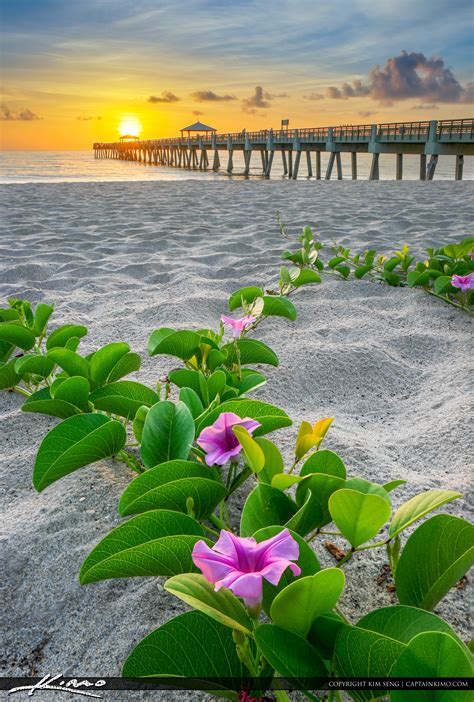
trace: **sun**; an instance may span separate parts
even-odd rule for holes
[[[118,129],[120,136],[134,136],[138,137],[142,130],[142,126],[139,120],[134,117],[127,116],[122,118],[119,124]]]

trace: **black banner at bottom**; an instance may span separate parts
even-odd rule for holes
[[[312,691],[343,690],[347,691],[356,690],[388,691],[395,690],[419,691],[434,690],[474,690],[473,678],[293,678],[211,678],[159,677],[155,678],[85,677],[66,677],[48,674],[42,677],[0,677],[0,690],[6,691],[13,696],[22,692],[31,696],[36,692],[47,691],[63,691],[94,698],[101,698],[104,692],[112,690],[144,691],[151,690],[187,690],[216,691],[224,689],[238,691],[251,691],[251,696],[255,697],[267,691],[276,690],[299,690]]]

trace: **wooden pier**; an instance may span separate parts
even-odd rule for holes
[[[230,175],[234,170],[233,157],[235,152],[243,152],[244,168],[242,175],[249,175],[252,156],[260,158],[263,177],[270,177],[276,151],[281,154],[284,175],[291,179],[296,179],[300,173],[301,164],[306,162],[306,176],[321,179],[321,151],[330,154],[324,178],[329,180],[335,168],[338,179],[342,179],[341,152],[351,153],[351,178],[357,180],[357,153],[371,153],[372,157],[369,180],[379,180],[379,159],[381,152],[396,155],[395,171],[396,179],[401,180],[403,176],[403,155],[408,154],[418,154],[420,158],[420,180],[433,179],[439,155],[455,156],[455,180],[462,180],[464,156],[474,154],[474,119],[449,120],[308,128],[291,130],[268,130],[223,134],[212,134],[151,140],[137,140],[93,144],[95,158],[107,158],[133,161],[144,164],[183,168],[191,170],[218,171],[221,167],[220,153],[224,152],[225,170]]]

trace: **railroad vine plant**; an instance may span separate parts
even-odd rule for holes
[[[327,245],[316,239],[311,228],[307,225],[299,237],[300,247],[294,250],[285,250],[281,257],[290,264],[281,267],[279,287],[282,294],[287,295],[306,280],[320,284],[323,275],[334,275],[346,280],[353,277],[360,280],[365,277],[396,287],[401,286],[420,289],[471,315],[474,311],[474,237],[469,237],[456,244],[449,244],[436,249],[428,247],[424,261],[417,261],[406,244],[390,255],[380,254],[373,248],[362,253],[354,253],[348,248],[335,243]],[[283,235],[289,239],[286,228],[278,214],[278,222]]]

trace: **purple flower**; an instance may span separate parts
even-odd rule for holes
[[[231,412],[222,412],[214,424],[204,429],[203,430],[197,440],[197,444],[206,451],[205,462],[210,466],[217,464],[224,465],[230,458],[239,454],[243,448],[232,430],[232,426],[243,426],[250,434],[261,425],[258,421],[248,418],[241,419],[239,416]]]
[[[285,570],[289,567],[295,576],[301,575],[301,569],[293,562],[299,558],[299,545],[285,528],[278,534],[271,538],[258,543],[253,537],[238,537],[228,531],[222,530],[218,540],[212,549],[202,540],[195,544],[192,555],[194,564],[200,569],[207,580],[215,585],[216,592],[222,587],[229,588],[237,597],[242,597],[246,606],[252,608],[259,606],[262,600],[262,582],[264,578],[274,585],[278,584]]]
[[[221,319],[224,324],[232,328],[234,338],[238,338],[244,330],[245,330],[257,319],[250,315],[245,316],[242,318],[235,320],[225,315],[221,315]]]
[[[451,285],[459,289],[463,292],[467,291],[474,288],[474,273],[472,272],[464,276],[456,275],[457,274],[452,275],[451,281]]]

